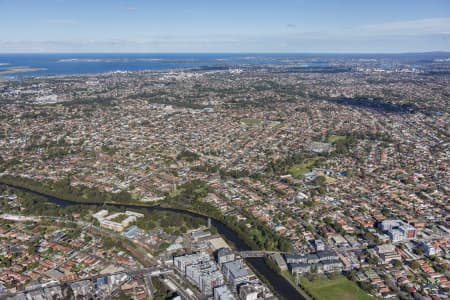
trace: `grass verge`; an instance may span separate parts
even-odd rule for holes
[[[301,278],[300,281],[302,285],[315,299],[320,300],[369,300],[374,299],[366,293],[361,289],[353,282],[347,279],[345,276],[340,275],[332,279],[324,278],[318,279],[311,281],[304,277]]]

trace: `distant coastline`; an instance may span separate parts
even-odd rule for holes
[[[152,53],[148,54],[142,53],[60,53],[0,54],[0,76],[11,78],[29,76],[49,76],[95,74],[106,73],[118,71],[173,70],[180,69],[194,69],[213,70],[257,66],[255,65],[288,66],[298,68],[308,68],[336,66],[345,59],[351,58],[360,62],[370,62],[381,58],[402,63],[408,63],[412,60],[427,63],[437,60],[445,60],[450,59],[450,52],[429,52],[425,53],[380,54],[310,53]]]
[[[0,76],[5,75],[12,75],[22,73],[36,72],[40,71],[44,71],[47,69],[45,68],[41,68],[23,67],[10,67],[4,70],[0,70]]]

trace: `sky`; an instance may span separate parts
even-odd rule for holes
[[[407,52],[450,51],[450,0],[0,0],[0,53],[30,52],[142,52],[151,53],[174,52],[241,52],[254,53],[258,52],[319,53],[390,53]]]

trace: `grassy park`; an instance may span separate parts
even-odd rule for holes
[[[307,158],[303,160],[299,163],[292,165],[288,170],[288,171],[292,176],[297,177],[303,174],[308,172],[311,168],[319,163],[324,158],[317,156],[311,158]]]
[[[311,281],[304,277],[301,278],[300,281],[302,285],[315,299],[320,300],[367,300],[374,299],[357,286],[357,284],[349,280],[345,276],[339,275],[332,279],[324,278],[318,279]]]
[[[259,119],[255,118],[243,118],[239,121],[241,121],[241,123],[243,123],[247,125],[258,125],[262,122]]]
[[[338,135],[332,135],[328,137],[327,140],[328,143],[332,144],[338,141],[342,141],[346,139],[346,136]]]

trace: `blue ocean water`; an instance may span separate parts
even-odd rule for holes
[[[450,58],[450,52],[429,52],[427,53],[383,54],[316,54],[312,53],[282,54],[268,54],[240,53],[236,54],[224,53],[200,53],[170,54],[166,53],[140,54],[133,53],[107,54],[96,53],[90,54],[86,53],[80,54],[0,54],[0,76],[7,77],[84,74],[90,74],[119,71],[156,70],[191,68],[235,67],[268,64],[288,64],[300,67],[318,67],[329,66],[339,61],[350,61],[356,59],[377,59],[382,64],[397,62],[422,64],[431,62],[436,58]],[[38,68],[43,70],[28,72],[24,72],[6,75],[1,72],[16,67]]]
[[[11,77],[18,76],[33,76],[56,75],[102,73],[106,72],[119,71],[154,70],[209,67],[234,67],[242,65],[263,64],[277,64],[286,63],[285,59],[292,57],[292,55],[282,54],[273,55],[261,54],[148,54],[84,54],[0,54],[0,72],[15,67],[24,67],[46,69],[37,71],[16,73],[6,75]]]

